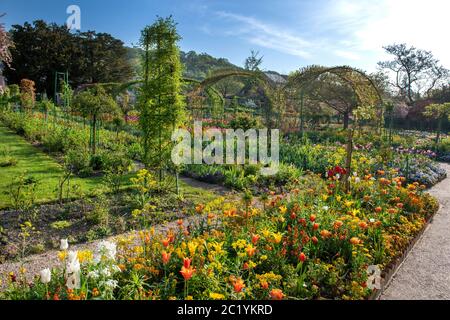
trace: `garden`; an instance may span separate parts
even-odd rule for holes
[[[262,58],[254,51],[241,68],[205,55],[180,52],[176,21],[171,18],[160,18],[142,30],[139,47],[131,49],[110,35],[73,33],[55,24],[39,23],[13,26],[8,33],[0,24],[0,56],[9,85],[0,88],[0,299],[11,300],[349,300],[373,299],[388,279],[389,271],[398,267],[407,252],[439,210],[439,201],[428,192],[447,177],[446,163],[450,163],[450,90],[447,73],[427,51],[428,66],[421,65],[413,76],[433,84],[424,94],[423,83],[418,90],[413,82],[392,88],[384,73],[370,74],[348,66],[329,67],[313,65],[286,75],[261,70]],[[268,143],[279,147],[279,163],[253,163],[245,152],[241,163],[233,156],[233,163],[175,163],[173,149],[178,141],[171,134],[181,128],[194,138],[194,122],[203,122],[202,137],[207,137],[209,131],[248,130],[278,129],[280,140]],[[394,44],[385,48],[388,53],[397,53],[389,63],[380,63],[388,71],[405,60],[418,65],[416,49]],[[44,49],[29,54],[27,42],[38,34],[45,37]],[[230,144],[216,148],[208,155],[218,158]],[[231,146],[250,147],[250,140],[232,141]],[[261,174],[271,164],[278,169],[273,175]],[[206,151],[216,140],[202,141]],[[79,54],[77,47],[86,47],[90,54]],[[44,56],[54,51],[62,53],[53,57]],[[410,70],[398,69],[407,77]]]

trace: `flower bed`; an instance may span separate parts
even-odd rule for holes
[[[116,244],[102,243],[96,252],[70,252],[63,246],[60,257],[66,268],[43,270],[31,286],[24,279],[24,274],[9,274],[9,288],[1,294],[3,299],[291,299],[366,299],[372,292],[367,272],[369,266],[385,269],[399,258],[439,206],[432,197],[422,191],[425,187],[418,184],[405,184],[405,179],[392,172],[378,172],[376,176],[369,175],[353,176],[350,194],[343,191],[343,183],[333,169],[325,181],[314,174],[302,185],[287,194],[273,195],[261,208],[251,205],[252,200],[247,197],[239,208],[227,203],[206,207],[198,206],[196,211],[206,213],[208,217],[204,224],[189,227],[179,220],[179,229],[160,234],[149,231],[141,232],[138,239],[122,239]]]

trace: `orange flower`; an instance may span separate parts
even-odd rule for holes
[[[255,254],[256,250],[256,247],[250,246],[249,245],[246,249],[246,251],[249,257],[251,257]]]
[[[397,205],[397,208],[401,209],[405,206],[404,205],[403,203],[397,203],[396,207]]]
[[[200,205],[197,205],[195,209],[197,213],[200,213],[198,214],[202,213],[203,210],[205,206],[202,204],[198,204]]]
[[[367,229],[368,225],[366,222],[363,221],[359,223],[359,227],[364,230],[365,229]]]
[[[343,224],[343,222],[338,220],[334,222],[334,229],[336,229],[336,230],[340,228]]]
[[[322,230],[320,233],[321,236],[325,239],[331,236],[331,232],[327,230]]]
[[[96,297],[100,295],[100,293],[98,289],[97,288],[93,288],[92,293],[93,297]]]
[[[318,223],[314,223],[313,228],[313,230],[318,230],[320,225]]]
[[[163,242],[162,243],[164,247],[168,247],[170,243],[170,239],[165,239],[161,241]]]
[[[315,236],[314,235],[311,239],[311,241],[315,244],[319,243],[318,242],[318,238]]]
[[[251,242],[252,240],[253,245],[256,245],[260,238],[260,236],[256,234],[253,234],[252,237]]]
[[[375,212],[378,213],[382,212],[382,208],[378,206],[378,207],[375,208]]]
[[[162,261],[164,265],[168,264],[169,260],[170,260],[171,254],[166,252],[167,251],[163,251],[162,254]]]
[[[389,210],[388,208],[388,213],[391,214],[396,214],[397,212],[398,211],[394,208],[390,208]]]
[[[241,279],[236,279],[233,284],[234,291],[237,293],[243,292],[242,291],[245,287],[244,281]]]
[[[353,245],[357,245],[361,243],[361,240],[357,237],[353,237],[350,239],[350,243]]]
[[[177,225],[180,226],[184,225],[183,224],[183,220],[181,219],[180,219],[177,221]]]
[[[269,294],[270,294],[271,299],[274,300],[282,300],[284,296],[284,295],[282,291],[283,290],[277,289],[272,289]]]
[[[185,280],[186,281],[190,280],[195,272],[195,269],[190,267],[188,268],[187,268],[184,266],[183,265],[180,272]]]
[[[364,197],[364,201],[366,202],[370,201],[371,197],[369,195],[365,195]]]
[[[266,280],[262,280],[260,284],[260,285],[262,289],[267,290],[269,286],[268,282]]]
[[[310,221],[313,222],[316,220],[316,215],[312,214],[310,216]]]

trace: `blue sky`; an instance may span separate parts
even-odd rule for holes
[[[7,12],[6,16],[2,18],[8,29],[10,25],[38,19],[64,24],[68,16],[66,10],[69,5],[78,5],[81,10],[81,31],[93,30],[110,33],[130,45],[138,41],[141,28],[152,23],[157,15],[164,16],[172,14],[178,23],[179,33],[183,38],[179,45],[183,51],[193,50],[229,59],[233,63],[241,66],[252,48],[264,56],[263,68],[288,73],[306,65],[317,64],[330,66],[347,64],[372,72],[376,70],[376,63],[387,58],[381,46],[396,42],[405,42],[420,48],[430,50],[446,67],[450,69],[450,43],[447,39],[448,21],[447,15],[450,10],[450,1],[443,0],[282,0],[239,1],[235,0],[126,0],[0,0],[0,12]]]

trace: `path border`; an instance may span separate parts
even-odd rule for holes
[[[380,300],[381,296],[384,292],[390,285],[394,277],[397,273],[407,258],[410,252],[414,249],[417,244],[423,237],[425,232],[430,226],[435,216],[440,211],[440,204],[438,209],[432,216],[427,219],[425,224],[422,228],[417,234],[411,241],[408,246],[399,257],[396,258],[394,262],[390,264],[387,268],[382,271],[381,278],[381,289],[374,290],[371,294],[366,300]]]

